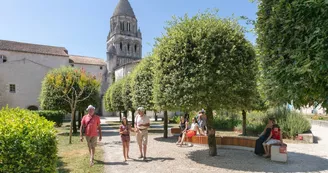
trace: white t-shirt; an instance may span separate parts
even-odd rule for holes
[[[198,124],[196,123],[192,123],[190,130],[197,131],[196,127],[198,127]]]
[[[142,117],[139,115],[137,115],[135,121],[137,125],[137,128],[142,129],[146,129],[149,127],[142,126],[138,126],[141,124],[145,124],[150,123],[150,122],[149,118],[145,115],[142,116]]]

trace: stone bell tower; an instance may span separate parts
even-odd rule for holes
[[[110,30],[107,39],[107,65],[108,73],[114,73],[116,68],[133,61],[141,59],[142,55],[142,35],[140,29],[138,29],[138,24],[137,19],[131,6],[128,0],[120,0],[116,7],[114,13],[110,20]]]

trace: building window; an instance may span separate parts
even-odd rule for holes
[[[103,68],[103,66],[100,66],[100,70],[104,69]]]
[[[137,52],[137,45],[135,45],[135,52]]]
[[[0,63],[4,63],[7,62],[7,58],[3,55],[0,55]]]
[[[129,22],[128,25],[128,31],[131,31],[131,26]]]
[[[15,84],[10,84],[9,87],[9,91],[12,93],[16,93],[16,89]]]
[[[128,44],[128,51],[130,51],[130,44]]]
[[[120,49],[122,52],[123,48],[123,45],[121,41],[120,45]]]
[[[71,67],[74,67],[74,64],[71,64]]]
[[[124,23],[122,22],[120,22],[120,27],[121,31],[124,31]]]

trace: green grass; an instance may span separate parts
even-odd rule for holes
[[[103,160],[103,152],[101,146],[96,147],[95,161],[95,165],[92,167],[89,166],[89,154],[87,144],[85,140],[84,140],[83,144],[80,140],[79,135],[73,135],[72,140],[72,144],[69,144],[69,137],[67,134],[69,131],[69,127],[66,126],[69,125],[65,123],[62,127],[58,128],[56,128],[59,133],[64,133],[66,134],[59,135],[57,136],[58,144],[58,155],[59,159],[57,165],[57,172],[60,173],[84,173],[93,172],[102,173],[104,170],[104,166],[101,161]]]

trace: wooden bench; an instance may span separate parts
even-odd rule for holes
[[[256,138],[249,137],[245,137],[233,136],[232,137],[228,136],[227,137],[223,136],[216,136],[216,143],[217,145],[226,146],[235,146],[244,147],[255,148],[256,140]],[[187,142],[195,144],[208,144],[208,136],[205,136],[197,135],[190,138],[187,138],[186,141]]]
[[[169,135],[171,136],[176,135],[181,133],[181,129],[179,128],[171,128],[168,130],[170,134]]]

